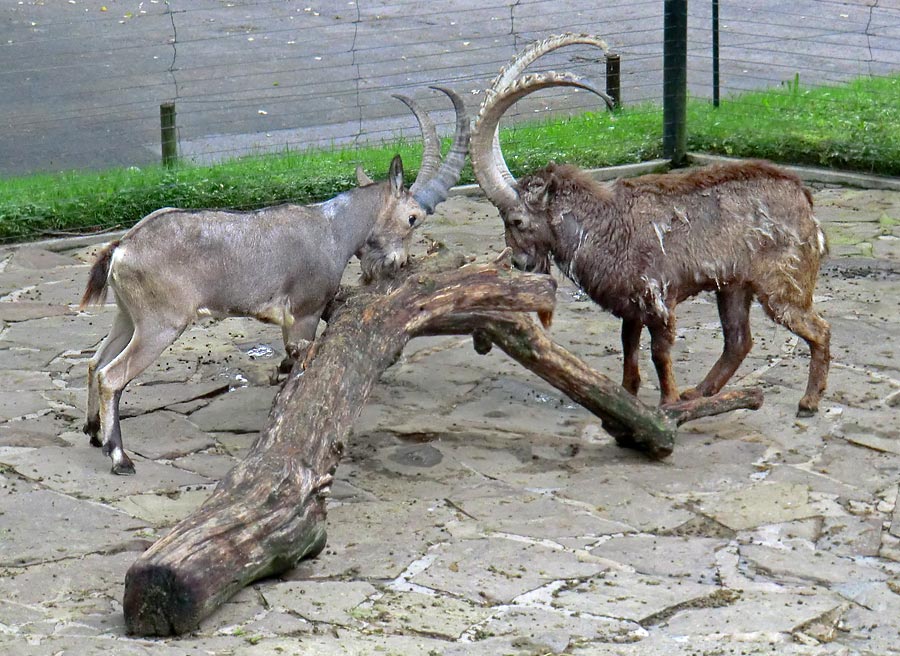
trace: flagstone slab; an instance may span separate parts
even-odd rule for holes
[[[4,272],[27,271],[53,269],[61,267],[80,265],[81,263],[69,254],[60,253],[38,247],[26,245],[15,249],[5,267]]]
[[[718,495],[702,500],[700,508],[703,512],[724,525],[734,530],[742,530],[766,524],[774,524],[819,515],[818,509],[810,503],[809,488],[803,485],[764,482],[734,491]]]
[[[14,495],[0,496],[0,509],[3,513],[2,536],[0,543],[0,567],[15,567],[34,563],[80,557],[85,554],[110,550],[129,544],[133,539],[133,531],[145,524],[111,508],[48,490],[37,490]],[[40,527],[40,540],[34,540],[36,527]]]
[[[668,499],[663,495],[652,494],[618,473],[610,471],[601,472],[586,469],[567,476],[563,482],[563,486],[556,492],[559,496],[589,504],[599,516],[622,523],[643,531],[671,530],[695,517],[695,514],[685,509],[681,503]]]
[[[537,538],[557,539],[567,537],[596,536],[633,531],[628,525],[602,518],[577,505],[566,504],[548,495],[489,484],[483,484],[475,488],[467,487],[449,496],[455,505],[477,521],[483,532],[500,532]]]
[[[225,394],[230,388],[229,382],[225,380],[211,380],[196,383],[168,382],[153,384],[142,384],[130,385],[123,391],[120,406],[120,414],[121,418],[134,417],[196,399],[215,396]]]
[[[59,353],[68,350],[76,351],[90,347],[99,342],[106,334],[108,326],[97,325],[97,319],[87,314],[75,314],[73,315],[54,316],[9,324],[0,336],[0,346],[5,347],[15,346],[42,349],[54,349]],[[19,368],[7,365],[4,360],[0,360],[3,364],[3,368]]]
[[[172,412],[161,410],[126,419],[120,422],[123,436],[127,436],[129,450],[149,459],[174,459],[215,446],[217,441],[208,434],[202,431],[182,415]]]
[[[14,323],[49,317],[71,314],[75,314],[76,310],[66,304],[56,304],[43,301],[0,301],[0,322]]]
[[[784,591],[768,593],[754,592],[745,592],[731,603],[712,608],[691,608],[682,610],[668,619],[665,628],[665,633],[675,636],[701,636],[706,635],[741,636],[754,633],[789,634],[826,613],[842,607],[845,603],[836,595]]]
[[[484,634],[509,637],[513,645],[522,649],[534,649],[538,653],[546,652],[561,653],[576,645],[588,642],[596,642],[617,645],[641,640],[646,631],[635,622],[604,617],[589,616],[539,607],[511,606],[480,626]]]
[[[172,464],[177,468],[189,471],[208,479],[217,481],[223,478],[241,460],[223,452],[217,447],[216,451],[209,451],[194,453],[175,459]]]
[[[361,626],[361,620],[375,616],[370,608],[354,612],[361,604],[378,593],[378,589],[369,583],[361,581],[305,581],[295,580],[264,585],[259,589],[268,607],[291,612],[300,616],[310,622],[331,624],[341,626]]]
[[[446,538],[448,524],[455,520],[455,513],[439,499],[402,498],[383,501],[338,504],[328,509],[327,542],[325,549],[315,559],[303,561],[283,578],[296,579],[348,577],[363,580],[385,579],[392,580],[400,576],[409,565],[423,556],[430,546]]]
[[[36,417],[32,416],[25,419],[8,421],[0,425],[0,446],[21,447],[66,446],[68,443],[63,435],[70,427],[71,422],[52,413],[47,413]],[[87,441],[86,435],[82,443]]]
[[[883,581],[891,577],[883,570],[858,564],[852,558],[845,558],[821,550],[800,546],[793,548],[778,548],[756,544],[740,545],[740,554],[753,570],[760,574],[779,581],[799,581],[809,584],[816,584],[828,586],[854,581]]]
[[[258,432],[263,428],[278,388],[272,387],[243,387],[231,390],[226,394],[220,395],[207,405],[190,415],[191,422],[204,431],[216,431],[242,433]]]
[[[20,449],[13,453],[0,454],[0,462],[12,467],[23,476],[39,480],[45,487],[62,493],[77,494],[94,499],[116,499],[137,493],[153,491],[176,491],[186,486],[205,485],[211,481],[195,474],[157,463],[137,456],[133,457],[137,474],[133,476],[118,476],[111,473],[111,460],[98,448],[92,447],[85,442],[83,446],[61,447],[51,446],[33,449]],[[126,451],[128,446],[126,437]]]
[[[729,540],[712,538],[638,535],[627,535],[606,540],[590,551],[594,555],[630,566],[639,573],[693,581],[697,583],[710,584],[716,583],[718,577],[716,552],[727,544]]]
[[[450,593],[480,603],[508,603],[521,594],[555,580],[594,576],[606,567],[598,562],[586,562],[571,552],[547,547],[539,544],[499,538],[485,539],[463,540],[438,545],[433,551],[434,560],[426,570],[411,577],[412,582],[432,589]]]
[[[50,408],[47,401],[39,391],[31,390],[24,390],[22,391],[3,391],[0,395],[0,422],[7,421],[14,418],[33,414]]]
[[[657,617],[690,605],[709,606],[727,602],[734,594],[716,585],[703,584],[684,579],[673,579],[645,574],[610,570],[561,591],[554,597],[553,606],[561,609],[643,624]]]
[[[465,631],[489,617],[493,611],[489,608],[451,597],[425,594],[417,592],[389,592],[373,602],[370,609],[358,608],[356,615],[365,618],[365,611],[369,610],[374,624],[390,632],[407,633],[411,632],[453,640],[458,639]]]
[[[0,598],[21,607],[36,610],[33,618],[22,618],[28,621],[53,618],[57,621],[69,622],[83,620],[86,616],[99,614],[112,615],[110,607],[113,600],[119,600],[126,571],[139,555],[140,551],[127,550],[113,554],[88,554],[51,562],[35,564],[25,567],[11,567],[0,571]],[[0,621],[9,625],[9,616],[0,615]]]
[[[114,506],[134,517],[156,527],[172,526],[189,515],[202,505],[212,493],[212,486],[208,486],[197,489],[188,489],[166,494],[141,494],[133,495],[111,502]]]

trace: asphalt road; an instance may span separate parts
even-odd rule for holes
[[[12,176],[42,171],[145,165],[159,160],[159,104],[176,101],[181,155],[202,162],[254,151],[372,141],[413,130],[414,122],[405,107],[390,95],[399,92],[420,98],[448,131],[452,116],[445,98],[425,87],[439,82],[466,92],[474,112],[482,89],[512,54],[536,38],[566,30],[601,34],[622,57],[623,100],[628,103],[661,98],[663,2],[465,0],[437,3],[403,0],[376,2],[164,0],[0,0],[3,36],[0,47],[0,175]],[[722,1],[722,95],[798,79],[808,85],[868,74],[881,75],[900,68],[900,7],[895,3],[870,8],[870,0],[803,0],[789,4],[766,0],[750,3]],[[710,3],[691,2],[689,83],[692,94],[710,96]],[[583,94],[542,92],[517,107],[520,117],[546,112],[597,106]],[[597,50],[574,48],[540,62],[544,68],[565,68],[601,79],[605,68]]]

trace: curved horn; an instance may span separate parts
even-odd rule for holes
[[[614,105],[612,99],[590,81],[570,73],[547,72],[527,75],[516,80],[497,93],[490,95],[483,104],[475,123],[471,139],[470,155],[476,179],[489,200],[502,211],[509,211],[518,203],[518,195],[514,187],[515,179],[507,168],[497,137],[500,119],[508,108],[524,96],[541,89],[556,86],[570,86],[587,90],[601,97],[611,109]]]
[[[608,45],[599,37],[587,34],[579,34],[566,33],[557,35],[553,35],[543,40],[533,43],[520,53],[515,56],[508,64],[501,68],[499,73],[492,82],[489,92],[498,92],[515,81],[526,67],[542,56],[552,51],[565,46],[577,44],[591,45],[599,48],[606,54],[609,50]]]
[[[422,159],[416,180],[410,188],[413,193],[436,174],[441,163],[440,142],[434,122],[416,101],[406,96],[393,93],[393,97],[405,103],[416,117],[423,139],[423,150]]]
[[[433,85],[431,88],[442,92],[450,98],[454,106],[456,117],[456,128],[453,142],[438,170],[431,178],[421,183],[421,174],[417,179],[416,190],[410,189],[414,197],[425,210],[429,214],[433,213],[436,206],[445,200],[450,189],[459,179],[465,160],[469,145],[470,131],[470,121],[466,111],[464,102],[460,96],[451,89]]]

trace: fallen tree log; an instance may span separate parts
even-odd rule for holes
[[[291,569],[302,557],[316,556],[325,546],[326,499],[349,432],[382,372],[398,358],[407,341],[418,335],[473,334],[477,351],[485,352],[493,343],[619,430],[617,438],[659,456],[671,452],[678,418],[646,405],[554,343],[525,313],[553,314],[556,285],[550,276],[512,272],[507,260],[446,270],[449,265],[428,257],[424,266],[413,267],[402,279],[374,291],[360,290],[340,297],[329,312],[329,326],[307,355],[305,367],[295,366],[275,400],[266,425],[247,457],[224,477],[207,501],[140,556],[126,573],[123,605],[128,633],[147,636],[178,634],[189,631],[233,594],[255,580]],[[678,416],[686,417],[711,407],[711,400],[698,399]]]

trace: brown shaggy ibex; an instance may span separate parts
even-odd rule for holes
[[[87,416],[84,432],[111,457],[113,474],[133,474],[135,466],[123,450],[118,408],[121,391],[168,347],[197,316],[248,316],[281,326],[287,354],[298,358],[314,338],[323,309],[336,292],[348,260],[356,254],[367,278],[404,265],[411,231],[446,198],[449,188],[457,181],[465,159],[469,135],[469,122],[462,99],[450,90],[440,89],[452,99],[457,115],[455,140],[442,163],[435,127],[411,100],[403,98],[418,117],[426,144],[420,175],[409,190],[404,188],[402,163],[398,155],[392,161],[387,182],[366,184],[321,203],[305,206],[288,204],[247,212],[164,209],[149,214],[119,239],[102,249],[91,271],[81,307],[103,300],[107,286],[112,287],[118,308],[113,327],[89,363]]]
[[[725,341],[723,353],[701,383],[681,394],[682,399],[714,395],[727,383],[752,347],[748,311],[755,296],[770,317],[808,342],[811,358],[807,387],[797,413],[803,417],[815,413],[826,384],[830,355],[830,328],[813,308],[813,293],[821,259],[828,253],[825,236],[813,214],[811,194],[797,177],[765,162],[722,164],[690,171],[640,177],[604,185],[574,167],[554,164],[516,181],[507,169],[496,135],[500,117],[518,99],[534,91],[555,85],[578,86],[606,96],[587,82],[569,74],[546,73],[513,79],[525,66],[545,52],[570,43],[591,43],[591,37],[564,35],[534,45],[502,71],[487,94],[473,128],[470,155],[477,180],[504,220],[506,244],[513,249],[518,268],[549,273],[551,256],[565,275],[582,288],[594,301],[623,320],[621,335],[624,357],[623,386],[636,395],[640,382],[638,359],[640,333],[646,324],[651,334],[651,356],[659,379],[662,405],[680,399],[669,353],[675,337],[675,308],[680,302],[704,290],[715,291]]]

